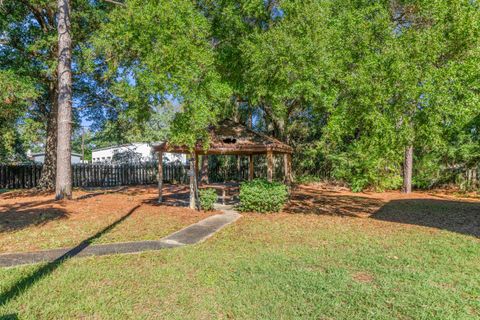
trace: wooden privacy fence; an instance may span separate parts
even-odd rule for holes
[[[73,187],[108,187],[126,185],[141,185],[157,183],[158,164],[154,162],[145,162],[147,163],[110,165],[106,164],[78,164],[72,166]],[[173,183],[184,183],[187,179],[187,170],[185,166],[181,164],[168,164],[163,166],[163,181]]]
[[[22,164],[20,165],[0,165],[0,188],[5,189],[15,189],[32,188],[37,186],[40,178],[42,169],[42,165],[36,164]]]
[[[158,164],[155,161],[135,164],[76,164],[72,165],[73,187],[108,187],[130,185],[140,185],[153,184],[157,183]],[[10,165],[0,164],[0,189],[26,189],[38,186],[42,170],[42,164],[28,164]],[[248,159],[242,158],[240,162],[234,161],[218,163],[213,160],[209,161],[208,172],[209,182],[239,181],[248,179]],[[188,165],[184,165],[179,163],[163,165],[163,181],[169,183],[188,183]],[[266,164],[263,158],[259,157],[255,160],[254,173],[254,177],[266,177]],[[283,167],[281,163],[281,159],[276,159],[274,176],[281,181],[283,175]]]
[[[157,173],[158,167],[156,162],[148,162],[137,164],[76,164],[72,165],[73,187],[108,187],[124,185],[137,185],[157,183]],[[0,165],[0,188],[7,189],[25,189],[37,187],[39,182],[43,165],[38,164],[21,164],[17,165]],[[176,183],[185,183],[187,180],[187,168],[181,164],[167,164],[163,166],[163,177],[165,182]]]

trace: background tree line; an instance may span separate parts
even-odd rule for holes
[[[72,0],[74,148],[79,146],[81,126],[89,123],[88,146],[139,141],[154,141],[168,138],[174,142],[191,145],[198,139],[207,139],[204,128],[211,123],[227,117],[277,137],[295,147],[294,166],[297,175],[324,176],[348,183],[355,191],[366,188],[389,189],[430,188],[445,183],[456,183],[469,188],[478,187],[480,108],[480,3],[475,0],[376,0],[315,0],[293,1],[271,0],[175,0],[169,1],[129,0],[118,6],[104,1]],[[56,99],[56,2],[44,0],[5,1],[0,11],[0,131],[2,135],[0,155],[4,161],[18,157],[34,144],[44,147],[51,160],[45,164],[50,168],[55,165]],[[45,175],[46,184],[52,180],[52,175]]]

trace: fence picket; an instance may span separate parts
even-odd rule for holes
[[[157,174],[158,166],[156,162],[145,162],[147,163],[123,164],[72,164],[72,177],[73,187],[109,187],[127,185],[144,185],[157,183]],[[38,164],[26,164],[18,165],[0,164],[0,188],[7,189],[19,188],[26,189],[38,186],[42,170],[42,165]],[[224,181],[235,180],[239,177],[246,179],[248,176],[248,162],[242,161],[240,166],[241,172],[237,172],[236,163],[228,164],[208,165],[208,174],[211,182],[220,182]],[[165,182],[174,183],[185,183],[188,181],[186,165],[175,163],[170,163],[163,166],[163,178]],[[265,167],[264,163],[259,163],[255,165],[255,176],[258,177],[264,176]]]

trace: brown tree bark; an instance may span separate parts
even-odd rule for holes
[[[72,182],[71,159],[71,140],[72,118],[72,73],[71,68],[72,46],[71,34],[70,11],[70,0],[58,0],[58,21],[57,25],[58,33],[58,126],[57,149],[56,199],[60,200],[65,198],[72,199]]]
[[[402,191],[405,193],[411,193],[412,189],[412,183],[413,161],[413,147],[414,146],[410,145],[405,148],[404,160],[403,173],[403,187]]]
[[[43,190],[53,191],[55,187],[56,167],[57,135],[57,101],[58,97],[57,82],[58,69],[51,75],[45,75],[43,81],[49,86],[47,102],[41,102],[39,105],[39,111],[46,124],[46,135],[44,151],[45,155],[41,176],[37,187]],[[24,1],[20,1],[31,11],[34,18],[43,31],[46,35],[55,33],[55,14],[48,4],[34,4],[30,1]],[[50,48],[48,55],[48,60],[56,60],[58,55],[57,43]]]
[[[51,83],[50,97],[51,104],[50,111],[48,114],[46,135],[44,163],[42,169],[42,173],[37,187],[43,190],[53,191],[55,187],[56,170],[57,164],[57,116],[58,104],[57,99],[58,95],[56,87],[56,84]]]

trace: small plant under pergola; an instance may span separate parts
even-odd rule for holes
[[[158,189],[159,195],[158,202],[162,203],[163,171],[163,152],[190,154],[193,162],[191,162],[190,183],[190,208],[195,208],[196,179],[199,171],[198,159],[200,155],[226,155],[249,156],[249,180],[252,180],[254,176],[254,168],[253,155],[266,155],[267,161],[267,180],[272,182],[274,170],[274,156],[283,156],[285,183],[290,184],[292,180],[291,165],[291,156],[294,150],[290,146],[274,138],[254,131],[239,123],[229,120],[225,120],[214,126],[209,127],[210,142],[208,148],[205,148],[200,140],[193,149],[186,146],[171,145],[168,141],[154,146],[154,151],[158,153],[158,170],[159,174],[158,181]]]

